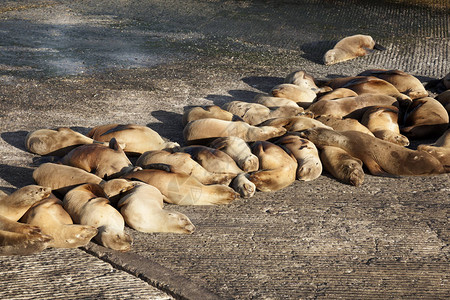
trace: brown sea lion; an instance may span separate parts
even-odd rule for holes
[[[348,131],[352,130],[355,131],[359,131],[370,135],[373,136],[373,134],[365,125],[361,124],[358,120],[350,118],[344,119],[331,116],[322,115],[322,116],[317,117],[316,120],[317,120],[324,124],[333,128],[334,130],[339,131]]]
[[[326,52],[323,59],[325,65],[329,65],[341,62],[352,59],[369,54],[373,49],[384,50],[384,47],[377,45],[371,36],[358,34],[346,37],[337,42],[335,46],[331,49]]]
[[[397,175],[425,175],[440,174],[444,173],[444,169],[441,163],[434,157],[426,152],[413,150],[376,138],[360,132],[354,131],[339,132],[323,128],[311,128],[300,133],[301,136],[311,141],[319,148],[326,146],[332,146],[339,147],[349,153],[348,154],[361,160],[368,169],[372,175],[387,176],[390,174]]]
[[[43,234],[39,227],[27,224],[20,223],[9,219],[1,215],[0,216],[0,255],[30,255],[41,251],[48,247],[49,242],[53,239],[50,236]]]
[[[124,232],[124,228],[125,224],[122,216],[115,208],[111,206],[107,196],[99,185],[95,184],[83,184],[69,191],[64,197],[63,204],[64,208],[69,214],[75,223],[83,225],[88,225],[93,226],[98,229],[98,234],[93,238],[99,243],[105,247],[120,251],[126,251],[130,250],[132,242],[132,238]]]
[[[136,186],[136,182],[121,178],[117,178],[106,181],[103,181],[99,184],[103,189],[108,198],[113,206],[116,207],[117,203],[124,194],[128,191],[132,189]]]
[[[245,141],[248,142],[260,140],[264,140],[283,135],[286,131],[284,128],[267,126],[253,126],[241,121],[227,121],[209,118],[207,119],[196,120],[188,123],[185,127],[183,131],[184,138],[187,144],[204,144],[209,142],[216,138],[221,137],[236,136],[241,138]]]
[[[82,145],[95,143],[96,141],[80,133],[76,132],[69,128],[65,127],[60,127],[55,130],[49,129],[41,129],[28,133],[25,139],[25,146],[28,151],[37,154],[42,155],[63,156],[76,147]]]
[[[97,144],[83,145],[76,148],[71,151],[60,160],[63,164],[79,168],[88,172],[91,172],[102,178],[108,179],[120,176],[128,172],[132,171],[134,167],[114,137],[109,141],[109,147],[103,145]]]
[[[155,187],[165,196],[164,200],[169,203],[181,205],[204,205],[225,204],[229,204],[239,196],[232,188],[221,184],[207,185],[203,185],[194,177],[181,173],[177,173],[154,169],[145,169],[130,173],[124,176],[126,179],[142,181]]]
[[[383,140],[387,141],[403,146],[408,146],[409,142],[408,138],[400,133],[398,122],[398,117],[399,111],[397,107],[391,106],[370,106],[365,112],[362,117],[361,122],[364,125],[372,132],[374,136]]]
[[[101,183],[103,179],[95,175],[78,168],[64,165],[60,164],[50,163],[44,163],[34,170],[33,175],[32,175],[35,182],[39,185],[51,188],[53,192],[55,192],[62,196],[69,190],[73,188],[78,185],[85,183],[93,183],[97,184]]]
[[[449,125],[449,115],[440,102],[430,97],[424,97],[426,98],[416,99],[408,108],[405,115],[405,119],[403,127],[400,129],[403,134],[409,138],[414,138],[418,139],[423,138],[427,138],[439,136],[443,134]]]
[[[297,165],[296,177],[298,180],[309,181],[313,180],[317,178],[321,175],[322,171],[322,163],[321,163],[318,151],[314,144],[308,140],[299,137],[299,136],[290,134],[292,135],[286,135],[275,141],[275,144],[279,145],[289,153],[291,153],[297,161],[298,167]]]
[[[210,172],[217,173],[228,174],[232,174],[236,175],[244,172],[238,166],[234,160],[229,155],[222,151],[214,148],[203,146],[188,146],[180,148],[180,152],[181,151],[188,154],[197,162],[204,168]]]
[[[396,70],[370,69],[372,70],[367,70],[359,74],[358,76],[374,76],[378,78],[382,79],[390,83],[395,86],[398,91],[408,96],[412,99],[416,99],[426,97],[428,96],[428,92],[426,90],[423,84],[414,76],[402,71]]]
[[[62,201],[57,198],[53,195],[40,201],[32,206],[20,220],[28,224],[38,226],[44,234],[52,237],[52,241],[50,241],[48,245],[50,247],[65,248],[74,248],[84,246],[97,234],[97,230],[94,226],[74,224],[69,214],[62,208]]]
[[[254,183],[257,189],[264,192],[275,191],[286,187],[295,181],[296,178],[297,162],[294,156],[290,152],[289,154],[280,147],[272,143],[265,141],[258,141],[253,143],[251,147],[252,151],[259,159],[260,170],[249,175],[249,180]]]
[[[317,96],[315,92],[311,89],[303,88],[293,84],[283,83],[285,84],[280,84],[273,87],[269,93],[269,95],[282,98],[287,99],[294,101],[297,105],[301,107],[306,108],[315,100]]]
[[[269,126],[282,127],[289,131],[301,131],[309,128],[320,127],[331,129],[333,129],[328,126],[317,120],[304,116],[295,116],[297,117],[283,118],[277,118],[265,121],[260,125],[265,126]]]
[[[88,136],[98,141],[109,142],[113,137],[117,140],[119,144],[123,144],[126,146],[122,149],[129,155],[140,155],[146,151],[155,150],[160,150],[168,148],[175,148],[179,147],[178,143],[168,142],[164,141],[160,135],[155,131],[145,126],[133,124],[107,124],[109,125],[98,126],[92,129],[88,134]]]
[[[51,192],[51,188],[38,185],[28,185],[16,190],[12,193],[8,195],[0,197],[0,215],[9,219],[13,221],[18,221],[26,212],[32,205],[50,196]]]
[[[318,99],[319,100],[331,100],[349,97],[354,97],[358,96],[358,94],[352,90],[347,88],[338,88],[336,89],[331,91],[325,94],[321,95]]]
[[[350,155],[344,150],[338,147],[330,146],[323,146],[320,154],[320,158],[323,164],[324,169],[340,181],[344,183],[350,184],[356,186],[362,185],[364,178],[363,164],[361,160]]]
[[[252,197],[255,193],[256,191],[256,187],[254,183],[250,181],[249,177],[249,173],[240,173],[233,179],[230,185],[242,198],[248,198]]]
[[[194,232],[195,227],[186,215],[178,212],[163,209],[163,196],[159,190],[153,186],[140,182],[136,182],[136,186],[122,197],[118,203],[118,207],[127,225],[136,230],[143,232],[170,232],[175,233],[190,234]]]
[[[445,108],[446,109],[448,114],[450,115],[450,89],[448,90],[443,92],[438,95],[435,99],[439,101]]]
[[[253,100],[256,103],[258,103],[270,108],[277,107],[281,107],[285,106],[303,109],[297,105],[297,103],[291,100],[284,98],[276,97],[266,94],[262,94],[260,93],[256,95],[255,96]]]
[[[444,167],[445,170],[448,174],[450,171],[450,129],[447,130],[434,144],[430,145],[420,145],[416,148],[420,151],[424,151],[430,154],[438,159]]]
[[[208,146],[222,151],[231,157],[237,164],[239,168],[246,172],[251,172],[259,170],[259,161],[257,157],[252,153],[250,148],[248,144],[242,139],[238,137],[223,137],[215,139]]]
[[[207,106],[199,107],[201,106],[191,108],[184,113],[182,121],[183,125],[184,126],[191,121],[208,118],[212,118],[217,119],[229,121],[242,121],[242,119],[234,114],[215,105]],[[162,150],[160,149],[148,149],[151,150]]]

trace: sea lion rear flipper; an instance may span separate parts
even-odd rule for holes
[[[172,166],[168,164],[160,163],[151,163],[153,164],[148,164],[144,166],[143,165],[144,169],[153,169],[162,170],[168,172],[173,173]]]
[[[386,49],[385,47],[377,43],[376,42],[373,48],[374,49],[382,51],[385,51]]]

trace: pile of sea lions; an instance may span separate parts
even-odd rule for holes
[[[142,232],[155,232],[192,233],[196,228],[185,214],[164,209],[164,202],[181,205],[209,205],[228,204],[240,197],[249,198],[258,190],[264,192],[277,191],[298,180],[309,181],[318,178],[324,170],[342,182],[356,186],[363,185],[365,170],[376,176],[430,175],[450,172],[450,137],[449,120],[450,98],[450,73],[435,85],[435,91],[440,91],[436,98],[430,97],[424,86],[416,77],[398,70],[368,70],[356,76],[319,80],[304,71],[296,71],[287,76],[284,83],[273,87],[269,93],[255,95],[253,102],[233,101],[220,107],[215,105],[189,108],[183,116],[185,146],[164,140],[157,132],[145,126],[133,124],[109,124],[92,128],[86,136],[69,128],[41,129],[28,133],[25,142],[26,150],[39,155],[53,158],[34,169],[33,178],[37,185],[26,186],[10,194],[0,193],[0,255],[32,254],[48,247],[79,247],[85,245],[92,239],[103,246],[124,252],[131,248],[132,238],[124,232],[125,225]],[[411,139],[437,139],[436,143],[419,145],[416,150],[407,148]]]

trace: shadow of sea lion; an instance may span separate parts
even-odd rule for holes
[[[183,130],[184,128],[182,122],[182,115],[177,113],[161,110],[153,111],[150,114],[162,123],[153,122],[155,123],[148,123],[146,126],[157,132],[161,137],[171,140],[172,142],[176,142],[180,143],[184,140],[183,135]]]
[[[242,81],[252,87],[264,93],[268,93],[273,87],[284,82],[284,78],[280,77],[262,76],[251,76],[249,77],[243,77]]]
[[[253,102],[253,99],[257,93],[257,92],[245,90],[231,90],[228,92],[231,96],[223,95],[214,95],[212,94],[205,97],[205,99],[212,101],[214,105],[221,107],[225,104],[234,101]]]
[[[18,131],[14,132],[5,132],[1,133],[1,136],[4,141],[13,146],[23,151],[27,151],[25,147],[25,139],[28,133],[28,131]]]
[[[324,64],[323,59],[324,56],[327,51],[333,48],[337,41],[320,41],[316,42],[306,43],[300,46],[301,50],[305,53],[300,56],[311,61],[315,63],[323,65]]]
[[[33,168],[29,168],[13,166],[8,165],[4,164],[0,164],[0,178],[1,178],[12,185],[18,188],[28,185],[32,184],[36,184],[32,178],[32,174],[34,170]]]

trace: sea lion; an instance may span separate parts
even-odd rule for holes
[[[269,95],[273,95],[274,97],[278,97],[288,99],[293,101],[297,103],[297,105],[301,107],[306,108],[315,100],[317,96],[315,92],[311,89],[303,88],[293,84],[284,83],[274,86],[269,93]]]
[[[349,118],[360,119],[364,112],[367,107],[377,105],[391,105],[398,106],[398,101],[394,98],[390,96],[378,94],[366,94],[355,97],[350,97],[334,100],[320,100],[311,105],[306,111],[314,114],[314,116],[329,115],[340,118]]]
[[[300,133],[301,136],[311,141],[319,148],[326,146],[332,146],[339,147],[349,153],[348,154],[361,160],[368,169],[371,174],[380,176],[399,175],[425,175],[440,174],[444,173],[444,169],[441,163],[434,157],[426,152],[407,149],[403,147],[368,135],[360,132],[354,131],[339,132],[323,128],[311,128]]]
[[[39,227],[10,220],[6,217],[0,215],[0,255],[30,255],[41,251],[48,247],[49,242],[53,239],[50,236],[43,234]]]
[[[398,91],[407,95],[412,99],[416,99],[426,97],[428,96],[428,93],[423,85],[420,80],[413,76],[405,72],[398,70],[370,69],[358,74],[358,76],[374,76],[378,78],[382,79],[390,83],[395,86]]]
[[[400,133],[398,122],[398,117],[399,111],[397,107],[391,106],[370,106],[365,112],[362,117],[361,122],[364,125],[372,132],[374,136],[383,140],[387,141],[403,146],[408,146],[409,142],[408,138]]]
[[[323,59],[325,65],[329,65],[353,59],[362,56],[364,56],[370,53],[375,49],[380,50],[384,50],[385,48],[376,43],[371,36],[367,35],[358,34],[346,37],[337,42],[334,47],[326,52]]]
[[[178,173],[182,173],[193,176],[203,184],[223,184],[228,185],[236,175],[235,173],[230,174],[230,173],[221,174],[216,172],[211,172],[207,170],[200,164],[192,158],[190,154],[181,152],[170,153],[170,152],[163,150],[156,150],[154,151],[148,151],[142,154],[138,159],[136,165],[145,169],[154,164],[165,164],[170,166],[172,172]]]
[[[127,225],[136,230],[143,232],[170,232],[175,233],[190,234],[194,232],[195,227],[186,215],[178,212],[163,209],[163,196],[159,190],[153,186],[140,182],[136,182],[136,186],[120,199],[118,203],[118,207]]]
[[[210,172],[217,173],[228,174],[232,174],[236,175],[244,172],[238,166],[234,160],[229,155],[222,151],[214,148],[203,146],[188,146],[180,148],[180,151],[187,153],[197,162],[204,168]]]
[[[405,119],[403,127],[400,129],[403,134],[409,138],[421,139],[422,138],[428,138],[442,135],[448,127],[449,121],[449,115],[440,102],[430,97],[424,97],[426,98],[416,99],[409,107],[405,114]]]
[[[37,184],[43,186],[51,188],[53,192],[63,196],[69,190],[78,185],[85,183],[93,183],[97,184],[101,183],[103,179],[95,175],[78,168],[64,165],[60,164],[50,163],[44,163],[34,170],[32,177]]]
[[[344,183],[350,184],[356,186],[362,185],[364,178],[363,164],[361,160],[350,155],[344,150],[338,147],[330,146],[323,146],[320,153],[320,158],[323,164],[324,169],[340,181]]]
[[[65,127],[60,127],[55,130],[49,129],[41,129],[28,133],[25,139],[25,146],[28,151],[37,154],[42,155],[63,156],[76,147],[82,145],[95,143],[96,141],[80,133],[76,132],[69,128]],[[101,142],[96,142],[102,144]]]
[[[265,121],[261,125],[265,126],[269,126],[282,127],[291,132],[297,131],[301,131],[309,128],[320,127],[331,129],[334,129],[319,121],[305,116],[295,116],[297,117],[283,118],[277,118]]]
[[[420,145],[416,148],[420,151],[424,151],[430,154],[438,159],[444,167],[446,173],[450,173],[450,129],[447,130],[434,144],[430,145]]]
[[[215,139],[208,146],[222,151],[231,157],[237,164],[239,168],[246,172],[251,172],[259,170],[259,161],[257,157],[252,153],[250,148],[246,142],[242,139],[238,137],[223,137]]]
[[[165,196],[164,200],[169,203],[181,205],[204,205],[225,204],[229,204],[239,196],[232,188],[221,184],[207,185],[202,185],[195,177],[180,173],[176,173],[155,169],[145,169],[139,171],[133,172],[126,175],[123,178],[134,180],[142,181],[155,187]]]
[[[320,88],[316,85],[314,77],[311,75],[302,70],[298,70],[300,71],[295,71],[287,75],[285,79],[284,78],[284,83],[287,83],[296,85],[304,89],[310,89],[316,93],[316,94],[320,93],[324,93],[332,90],[328,87]]]
[[[48,247],[67,248],[74,248],[84,246],[97,234],[97,230],[94,226],[74,224],[69,214],[62,208],[62,201],[57,198],[53,195],[34,204],[20,220],[28,224],[38,226],[44,234],[52,237],[52,241],[48,243]]]
[[[186,111],[183,115],[182,122],[184,126],[191,121],[208,118],[212,118],[217,119],[229,121],[242,121],[242,119],[234,114],[215,105],[210,105],[212,106],[208,106],[200,107],[201,106],[194,107]],[[151,150],[162,150],[160,149],[148,149]]]
[[[132,242],[132,238],[124,232],[124,228],[125,224],[122,216],[115,208],[111,206],[107,196],[99,185],[89,183],[78,186],[71,190],[64,196],[63,207],[77,224],[94,226],[98,229],[98,233],[93,239],[105,247],[120,251],[126,251],[130,250]]]
[[[355,131],[359,131],[373,136],[373,134],[365,125],[361,124],[358,120],[350,118],[342,119],[343,118],[339,118],[332,116],[322,115],[316,118],[316,120],[317,120],[324,124],[333,128],[334,130],[339,131],[348,131],[352,130]]]
[[[289,117],[298,115],[304,111],[304,109],[299,107],[282,106],[275,108],[269,108],[261,104],[255,103],[250,103],[242,101],[233,101],[223,105],[223,108],[232,113],[240,117],[244,121],[251,125],[256,125],[268,119],[279,117]]]
[[[435,99],[439,101],[445,108],[446,109],[448,114],[450,115],[450,89],[448,90],[443,92],[438,95]]]
[[[298,106],[297,103],[291,100],[285,98],[275,97],[267,94],[263,94],[259,93],[253,98],[254,103],[258,103],[270,108],[277,107],[287,106],[297,108],[303,109]]]
[[[3,196],[0,200],[0,215],[9,219],[13,221],[18,221],[26,212],[32,205],[50,196],[51,192],[51,188],[38,185],[28,185],[16,190],[9,195]]]
[[[354,91],[350,89],[346,88],[338,88],[336,89],[331,91],[325,94],[321,95],[318,99],[318,101],[321,100],[331,100],[349,97],[355,97],[359,95]]]
[[[267,126],[253,126],[241,121],[227,121],[209,118],[207,119],[196,120],[188,123],[185,127],[183,131],[184,138],[187,144],[205,144],[216,138],[221,137],[236,136],[241,138],[245,141],[248,142],[260,140],[264,140],[283,135],[286,131],[284,128]]]
[[[101,178],[108,179],[121,176],[121,175],[131,171],[135,168],[134,167],[114,137],[109,141],[109,147],[103,145],[97,144],[83,145],[76,148],[71,151],[61,159],[61,162],[66,165],[77,167],[88,172],[92,172],[93,173]]]
[[[98,185],[100,185],[110,201],[111,205],[112,205],[117,208],[117,204],[121,197],[128,191],[132,189],[136,186],[136,182],[121,178],[116,178],[107,181],[103,181]]]
[[[314,144],[308,140],[299,137],[299,136],[290,134],[292,135],[286,135],[275,141],[275,144],[280,146],[288,152],[292,154],[297,161],[298,167],[297,165],[296,177],[298,180],[309,181],[313,180],[317,178],[321,175],[322,171],[322,163],[321,163],[318,151]]]
[[[129,155],[140,155],[146,151],[153,150],[160,150],[168,148],[175,148],[179,147],[178,143],[164,141],[160,135],[155,131],[145,126],[133,124],[109,124],[92,128],[88,135],[90,137],[98,141],[109,142],[113,137],[117,140],[119,144],[123,144],[126,146],[122,149]]]
[[[248,198],[252,197],[255,193],[256,191],[256,187],[254,183],[250,181],[249,177],[249,173],[240,173],[234,178],[230,184],[231,187],[243,198]]]
[[[266,141],[258,141],[253,143],[251,147],[252,151],[259,159],[260,170],[250,174],[249,176],[249,180],[254,183],[257,189],[264,192],[276,191],[288,186],[295,181],[296,178],[297,162],[294,156],[290,152],[289,154],[279,146]]]

